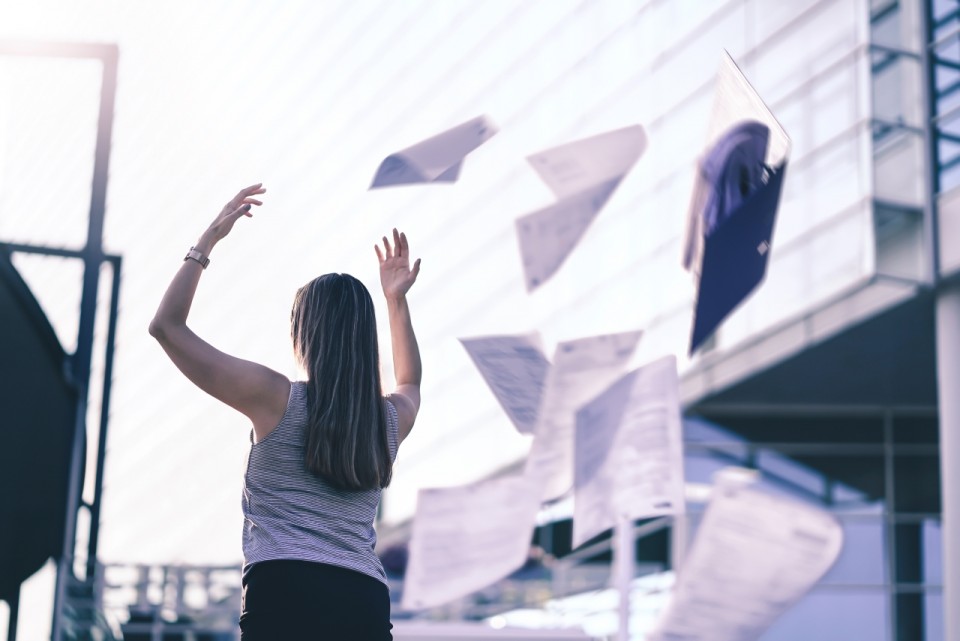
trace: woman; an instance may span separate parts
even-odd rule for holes
[[[149,329],[178,368],[198,387],[247,416],[252,423],[251,448],[244,480],[243,601],[240,625],[244,641],[312,639],[391,640],[388,591],[383,569],[374,552],[374,521],[382,488],[388,486],[397,447],[410,432],[420,405],[421,362],[405,295],[418,276],[420,260],[410,266],[407,238],[393,229],[393,244],[384,236],[383,247],[376,246],[382,289],[387,301],[397,387],[394,392],[382,397],[375,316],[371,296],[359,281],[349,275],[325,274],[298,290],[290,319],[294,350],[307,380],[294,382],[272,369],[222,353],[189,330],[186,321],[199,279],[214,245],[228,235],[238,218],[251,215],[251,207],[263,204],[256,197],[266,191],[260,183],[240,191],[223,209],[189,253],[168,288]]]

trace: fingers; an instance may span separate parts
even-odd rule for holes
[[[243,203],[252,202],[260,206],[262,202],[256,199],[250,198],[250,196],[266,193],[266,188],[262,187],[262,183],[257,183],[240,190],[234,198],[230,200],[226,207],[231,210]]]
[[[411,271],[413,276],[413,279],[416,280],[420,270],[421,259],[418,258],[415,262]]]
[[[375,250],[381,265],[388,259],[405,257],[409,257],[409,244],[405,234],[400,232],[395,227],[392,231],[393,240],[392,245],[390,239],[386,236],[382,237],[383,250],[379,245],[375,245]],[[415,270],[419,270],[419,258],[414,267]]]
[[[257,183],[243,189],[238,193],[238,197],[244,197],[256,194],[261,194],[266,192],[266,188],[262,187],[262,183]]]
[[[237,219],[241,216],[252,217],[251,208],[251,204],[247,203],[249,204],[244,204],[234,209],[229,215],[232,219]]]

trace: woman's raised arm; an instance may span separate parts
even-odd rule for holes
[[[286,407],[290,383],[285,376],[261,365],[234,357],[218,350],[195,334],[186,324],[191,306],[202,273],[209,261],[208,257],[215,245],[229,234],[238,219],[251,216],[251,206],[263,204],[253,196],[266,192],[260,183],[242,190],[226,204],[186,257],[167,289],[149,327],[150,334],[156,339],[179,370],[190,380],[207,393],[249,417],[259,439],[274,428],[282,417]]]
[[[383,237],[383,248],[376,244],[375,249],[380,265],[380,279],[388,310],[396,384],[396,389],[389,397],[397,409],[399,421],[399,438],[401,442],[410,433],[420,407],[420,389],[422,368],[418,344],[414,333],[406,295],[416,280],[420,269],[420,259],[416,260],[411,269],[409,257],[409,248],[406,236],[394,229],[392,246],[387,237]]]

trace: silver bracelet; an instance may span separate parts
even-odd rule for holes
[[[193,260],[200,264],[203,269],[206,269],[210,262],[210,259],[202,253],[193,247],[192,246],[185,256],[183,261],[189,260]]]

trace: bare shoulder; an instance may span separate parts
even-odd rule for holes
[[[268,370],[263,375],[263,389],[257,404],[257,412],[250,416],[257,442],[264,439],[277,427],[285,415],[292,390],[293,383],[285,376],[273,370]]]
[[[417,416],[420,405],[420,393],[418,385],[399,385],[395,391],[385,396],[394,406],[397,412],[398,420],[398,436],[400,443],[408,436],[411,431]]]

